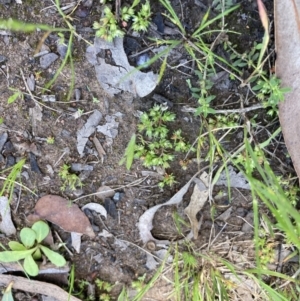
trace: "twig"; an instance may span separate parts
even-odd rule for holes
[[[74,301],[82,301],[75,297],[70,295],[65,291],[59,287],[55,285],[49,283],[38,281],[31,279],[27,279],[22,277],[9,275],[0,275],[0,285],[6,287],[9,283],[14,282],[12,288],[15,289],[33,293],[38,293],[38,294],[50,296],[60,301],[67,301],[65,300]]]
[[[246,113],[255,110],[259,109],[264,108],[263,104],[256,104],[254,105],[249,107],[236,109],[220,110],[215,110],[215,113],[220,114],[237,113],[241,114]],[[181,110],[183,112],[188,112],[195,113],[197,109],[188,106],[184,106]]]
[[[102,195],[100,194],[105,193],[118,190],[125,188],[139,185],[141,183],[147,179],[149,177],[145,177],[141,179],[139,179],[130,183],[129,184],[120,186],[113,189],[102,191],[104,192],[97,192],[85,195],[77,198],[72,201],[73,202],[75,202],[81,199],[92,196],[97,195]]]
[[[57,232],[58,231],[54,231],[55,234],[57,238],[61,243],[64,248],[69,254],[69,255],[73,257],[74,255],[67,247],[65,243],[63,242],[61,238]]]

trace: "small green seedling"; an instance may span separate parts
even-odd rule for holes
[[[8,89],[14,92],[14,94],[9,97],[7,102],[9,103],[7,104],[10,104],[14,102],[20,97],[23,99],[23,94],[20,90],[12,88],[10,88]]]
[[[36,276],[39,272],[39,268],[36,262],[41,259],[44,254],[49,260],[53,264],[58,267],[62,267],[67,263],[63,256],[53,251],[46,247],[41,244],[48,234],[50,230],[48,225],[44,221],[39,221],[34,223],[31,228],[25,227],[20,232],[20,237],[21,243],[14,241],[10,241],[8,245],[12,251],[6,251],[0,252],[0,262],[13,262],[23,260],[23,268],[26,273],[31,276]]]
[[[51,136],[49,136],[49,138],[48,136],[46,140],[47,144],[52,144],[50,145],[54,144],[55,140],[55,138]]]
[[[182,136],[182,132],[180,129],[175,131],[171,134],[167,123],[173,122],[177,116],[173,113],[169,112],[167,107],[160,105],[156,105],[151,108],[149,112],[145,112],[141,115],[139,124],[138,125],[138,135],[133,135],[125,151],[124,157],[119,164],[126,162],[127,169],[129,170],[132,164],[134,159],[140,159],[145,167],[149,168],[153,167],[170,168],[170,162],[174,161],[176,153],[180,155],[189,151],[194,151],[194,149]],[[166,185],[171,186],[176,182],[172,173],[165,173],[163,180],[159,183],[159,187],[162,188]]]
[[[58,174],[59,176],[63,181],[61,188],[62,191],[66,190],[66,188],[69,188],[71,190],[76,190],[76,188],[77,186],[82,187],[82,184],[80,178],[75,174],[70,173],[69,168],[70,170],[70,166],[66,164],[64,164],[60,169]]]

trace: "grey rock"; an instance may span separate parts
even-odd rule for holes
[[[75,172],[84,171],[93,171],[93,166],[85,164],[77,163],[72,163],[71,166],[71,170]]]
[[[55,102],[56,100],[56,96],[54,95],[42,95],[41,98],[43,102]]]
[[[116,219],[118,216],[118,212],[115,204],[111,199],[107,198],[106,197],[104,206],[108,214],[114,219]]]
[[[59,54],[61,59],[63,60],[65,57],[68,49],[67,45],[63,44],[58,44],[57,47],[57,51]]]
[[[8,138],[8,136],[7,132],[5,132],[1,134],[0,137],[0,152],[1,152]]]
[[[134,70],[134,67],[130,66],[129,62],[123,47],[123,38],[116,38],[112,44],[99,38],[95,38],[94,45],[87,48],[86,55],[87,60],[95,67],[96,74],[98,81],[104,90],[111,96],[119,93],[122,91],[126,91],[131,93],[135,96],[145,97],[154,90],[158,82],[158,75],[151,72],[143,73],[143,72]],[[104,58],[97,57],[97,54],[106,49],[110,49],[113,58],[115,62],[116,66],[111,65],[106,63]]]
[[[65,138],[70,138],[71,134],[70,132],[64,129],[61,131],[61,136]]]
[[[117,191],[113,197],[113,199],[115,202],[119,202],[121,197],[121,194],[118,192]]]
[[[15,165],[16,161],[15,157],[11,155],[7,156],[6,168],[7,167],[11,167]]]
[[[35,78],[33,74],[31,74],[27,79],[27,84],[30,91],[34,91],[35,89]]]
[[[47,69],[53,62],[57,60],[58,57],[59,56],[54,53],[49,53],[45,55],[40,58],[40,64],[43,69]]]
[[[6,61],[7,59],[5,56],[1,55],[0,56],[0,63],[2,63]]]

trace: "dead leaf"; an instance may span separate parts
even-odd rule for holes
[[[300,177],[300,136],[299,138],[300,128],[299,116],[300,114],[300,103],[299,99],[300,91],[300,76],[300,63],[299,59],[300,45],[300,19],[299,14],[300,6],[299,1],[281,0],[275,2],[275,8],[274,12],[275,16],[275,32],[276,54],[276,75],[281,79],[282,87],[287,87],[291,88],[291,91],[285,95],[285,100],[279,104],[279,117],[285,142],[292,159],[298,177]]]
[[[81,157],[83,156],[83,152],[86,144],[89,138],[94,132],[96,128],[97,124],[98,125],[102,118],[102,115],[100,111],[96,110],[95,110],[93,114],[89,117],[85,124],[77,133],[77,150]]]
[[[195,180],[196,185],[194,186],[194,190],[189,204],[185,209],[184,211],[188,217],[190,221],[192,229],[192,231],[194,239],[197,239],[200,226],[200,223],[197,218],[197,214],[203,207],[207,200],[209,193],[208,188],[207,190],[208,182],[208,174],[205,172],[203,172],[200,177],[200,180],[195,178],[194,182]]]
[[[198,171],[192,178],[191,178],[189,182],[184,185],[170,200],[163,204],[160,204],[153,207],[144,212],[144,214],[139,218],[138,227],[140,235],[141,240],[142,239],[143,243],[147,243],[150,240],[152,240],[158,244],[163,244],[167,245],[171,242],[168,240],[160,240],[156,239],[152,236],[151,231],[153,227],[152,221],[155,214],[157,210],[163,206],[170,205],[175,205],[179,204],[182,200],[183,197],[187,191],[191,183],[194,179],[199,173]]]
[[[93,138],[93,142],[99,155],[101,159],[101,163],[103,164],[104,160],[104,156],[106,156],[106,154],[100,142],[97,138],[97,137],[94,136]]]
[[[8,236],[16,234],[16,229],[12,221],[11,216],[11,212],[9,204],[9,201],[7,197],[2,196],[1,198],[0,196],[0,216],[1,214],[0,230],[1,232]]]
[[[81,238],[82,234],[74,232],[71,232],[72,247],[74,248],[77,253],[80,253],[81,242]]]
[[[35,280],[31,279],[27,279],[23,277],[10,275],[0,275],[0,283],[1,287],[6,286],[12,281],[14,282],[13,289],[28,292],[35,294],[42,294],[55,297],[57,301],[63,301],[67,300],[72,301],[81,301],[81,300],[71,295],[58,286],[50,283]]]
[[[115,38],[112,43],[106,41],[100,38],[96,37],[94,41],[94,45],[88,47],[86,51],[86,58],[95,68],[96,74],[98,81],[104,90],[111,96],[113,96],[123,91],[131,92],[135,96],[143,97],[151,93],[156,87],[158,80],[158,75],[151,72],[144,73],[133,69],[136,69],[130,65],[123,46],[123,38]],[[109,49],[113,58],[115,65],[111,65],[106,63],[105,59],[97,56],[101,51]]]
[[[74,232],[84,234],[90,236],[91,238],[95,237],[95,234],[88,219],[84,213],[80,209],[76,204],[73,204],[61,197],[56,195],[46,195],[38,200],[35,206],[35,213],[42,219],[44,219],[59,226],[64,230],[68,232]]]

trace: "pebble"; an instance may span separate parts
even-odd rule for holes
[[[49,53],[47,54],[46,54],[40,58],[40,64],[43,69],[47,69],[53,62],[57,60],[58,56],[57,54],[53,53]]]
[[[110,198],[106,198],[105,201],[105,202],[104,206],[107,211],[107,212],[112,218],[116,219],[118,215],[118,214],[115,203]]]
[[[93,166],[85,164],[77,163],[72,163],[71,166],[71,170],[75,172],[84,171],[93,171]]]
[[[55,102],[56,100],[56,96],[54,95],[42,95],[41,98],[43,102]]]
[[[113,195],[113,199],[115,202],[119,202],[121,197],[121,196],[120,192],[116,192],[114,196]]]
[[[2,63],[6,61],[7,59],[5,56],[1,55],[0,56],[0,63]]]
[[[4,156],[9,154],[13,153],[15,149],[14,148],[13,143],[12,145],[11,141],[8,141],[4,144],[2,153]]]
[[[59,54],[61,59],[63,60],[65,58],[68,48],[68,46],[67,45],[58,43],[57,47],[57,51]]]
[[[0,137],[0,152],[1,152],[4,146],[4,145],[6,142],[8,138],[8,136],[7,132],[5,132],[1,134]]]
[[[115,193],[109,186],[101,186],[97,191],[97,192],[101,192],[101,194],[95,195],[102,200],[106,199],[107,198],[113,197]]]
[[[72,193],[75,197],[79,197],[83,195],[84,194],[84,190],[82,189],[75,189],[77,190],[73,190]]]
[[[137,57],[136,62],[137,66],[141,66],[145,64],[146,65],[142,68],[144,68],[148,67],[147,61],[148,62],[150,59],[149,55],[146,53],[143,54]]]
[[[165,26],[164,24],[162,15],[159,13],[157,13],[153,19],[154,20],[152,20],[155,25],[157,26],[157,30],[161,33],[164,33]]]
[[[15,165],[16,161],[15,157],[11,155],[9,155],[8,157],[7,155],[6,167],[10,167]]]
[[[36,157],[33,153],[30,152],[29,155],[30,161],[31,171],[35,172],[39,174],[41,174],[41,171],[39,167],[37,162]]]

